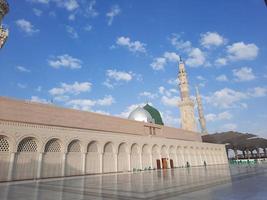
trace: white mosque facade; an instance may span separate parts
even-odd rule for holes
[[[143,170],[163,170],[171,168],[182,167],[227,164],[228,162],[224,145],[207,143],[202,143],[201,134],[196,131],[196,121],[194,117],[194,103],[189,97],[188,84],[184,65],[181,61],[179,65],[179,71],[181,98],[180,105],[182,121],[182,128],[172,128],[164,125],[163,121],[158,111],[150,105],[139,107],[129,115],[129,119],[125,119],[88,112],[58,107],[52,105],[16,100],[0,96],[0,181],[22,180],[92,174],[118,172],[137,172]]]

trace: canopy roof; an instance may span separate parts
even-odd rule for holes
[[[207,135],[202,136],[203,143],[204,142],[214,143],[221,144],[226,144],[226,147],[230,149],[234,149],[243,150],[247,149],[252,150],[258,148],[267,148],[267,139],[263,138],[259,138],[257,135],[246,133],[242,133],[231,131],[227,132],[218,133]]]

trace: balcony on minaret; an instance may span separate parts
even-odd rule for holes
[[[9,34],[8,30],[3,28],[4,27],[0,26],[0,48],[2,48],[8,37],[8,33]]]

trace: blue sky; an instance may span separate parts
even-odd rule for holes
[[[209,132],[235,130],[254,133],[267,137],[267,110],[266,105],[267,97],[267,9],[263,0],[231,0],[221,1],[207,0],[203,1],[187,0],[150,1],[132,0],[125,1],[83,0],[9,0],[10,12],[4,19],[4,23],[9,29],[10,35],[6,44],[0,53],[0,95],[16,98],[47,103],[52,102],[60,106],[97,112],[123,117],[127,117],[128,113],[139,104],[150,102],[162,113],[164,122],[169,126],[180,127],[178,106],[179,92],[176,79],[178,71],[177,63],[180,54],[185,61],[191,87],[190,91],[193,99],[195,94],[194,87],[198,85],[202,95],[208,130]]]

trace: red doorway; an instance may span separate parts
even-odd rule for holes
[[[167,159],[166,158],[162,158],[162,169],[167,169]]]
[[[161,169],[161,163],[159,159],[156,160],[157,165],[157,169]]]

